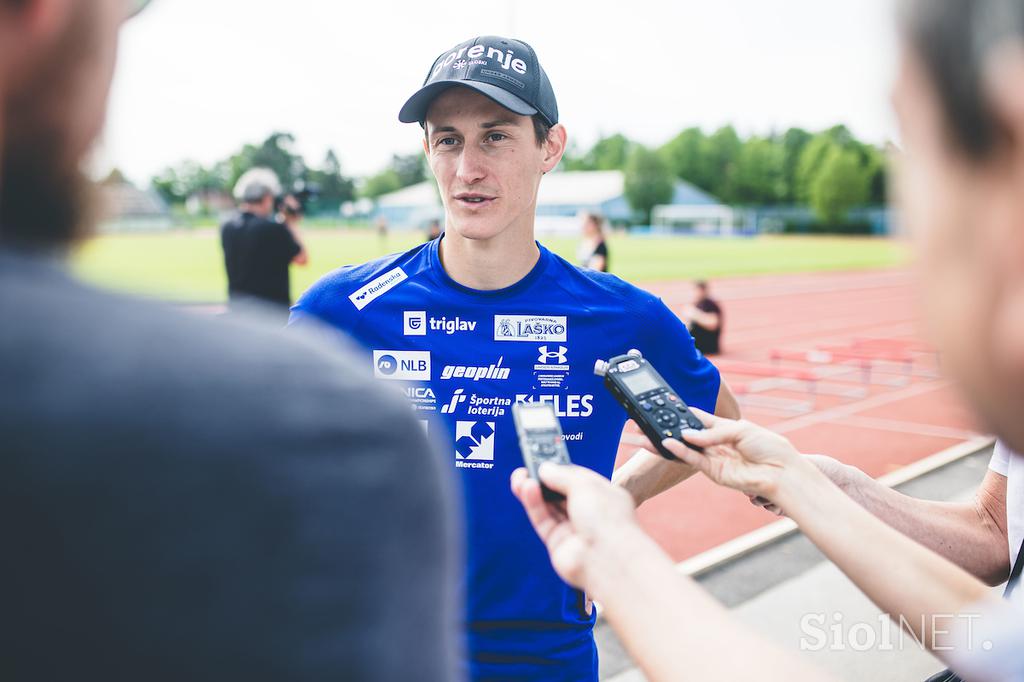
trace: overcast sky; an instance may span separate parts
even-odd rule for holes
[[[518,37],[532,44],[553,84],[569,137],[585,149],[601,135],[620,131],[647,144],[661,144],[686,126],[701,126],[707,131],[730,122],[743,134],[762,134],[796,125],[813,130],[844,122],[861,138],[878,144],[897,137],[887,94],[896,56],[891,0],[630,0],[626,1],[524,0],[449,4],[399,1],[343,2],[339,0],[154,0],[152,7],[123,28],[119,63],[112,94],[109,124],[95,163],[98,172],[117,165],[134,181],[145,184],[158,170],[188,158],[207,163],[226,157],[246,142],[260,142],[273,130],[291,131],[308,163],[319,164],[328,146],[337,150],[346,174],[365,175],[381,169],[393,153],[409,153],[419,148],[419,127],[397,123],[398,108],[420,85],[434,58],[448,47],[476,35],[494,34]]]

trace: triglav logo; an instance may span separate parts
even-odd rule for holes
[[[465,409],[468,415],[498,417],[505,416],[507,409],[511,407],[513,401],[509,398],[493,397],[484,397],[474,394],[465,395],[464,390],[460,388],[455,391],[450,402],[444,405],[441,410],[443,414],[454,414],[458,411],[458,407],[468,400],[470,402]]]
[[[426,321],[426,311],[404,311],[404,327],[403,329],[404,335],[417,335],[419,336],[426,335],[427,328]]]
[[[350,301],[354,304],[357,309],[361,310],[374,300],[382,295],[406,279],[408,275],[399,267],[397,267],[375,279],[361,289],[354,292],[349,296]]]
[[[373,350],[374,374],[376,378],[391,380],[411,380],[430,381],[430,351],[411,351]]]
[[[494,455],[495,422],[457,421],[455,437],[456,467],[461,468],[472,468],[493,469]]]
[[[566,316],[554,316],[496,315],[494,319],[494,341],[529,341],[552,342],[566,342],[567,320]]]
[[[443,368],[440,377],[443,380],[449,380],[455,378],[460,378],[473,379],[474,381],[487,380],[507,380],[510,375],[510,369],[502,367],[503,355],[496,363],[488,366],[466,366],[448,365]]]
[[[498,66],[506,71],[510,69],[516,73],[524,76],[527,72],[527,65],[525,61],[514,57],[514,51],[510,49],[503,50],[492,46],[487,46],[478,44],[470,47],[462,47],[457,51],[449,53],[444,59],[439,58],[430,78],[435,78],[443,69],[451,65],[456,69],[463,69],[467,64],[463,57],[469,60],[468,64],[488,64],[491,59],[495,60]]]
[[[428,330],[433,331],[444,331],[448,336],[461,332],[471,332],[475,330],[478,322],[470,320],[463,320],[457,316],[450,319],[443,316],[439,318],[432,317],[428,319],[425,311],[404,311],[404,323],[403,327],[404,335],[426,335]]]

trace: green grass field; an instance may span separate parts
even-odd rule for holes
[[[905,264],[908,250],[899,241],[873,238],[778,236],[738,239],[644,237],[613,236],[609,241],[612,272],[629,281],[636,282],[777,273],[872,269]],[[213,229],[162,234],[104,235],[83,246],[74,258],[75,271],[86,280],[114,289],[184,302],[218,302],[226,299],[226,282],[218,237]],[[405,250],[420,242],[420,233],[394,233],[384,242],[367,230],[321,230],[309,230],[304,234],[310,253],[310,265],[292,268],[292,294],[296,297],[322,275],[341,265],[363,262],[388,253]],[[568,238],[544,239],[545,246],[573,262],[577,241]]]

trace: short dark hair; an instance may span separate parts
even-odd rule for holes
[[[987,105],[982,86],[984,64],[992,49],[1009,40],[1024,40],[1024,0],[903,0],[900,9],[900,24],[905,39],[920,58],[936,90],[951,142],[970,158],[980,160],[988,157],[1007,136]]]
[[[539,114],[532,115],[533,126],[538,146],[543,146],[546,142],[552,126]]]

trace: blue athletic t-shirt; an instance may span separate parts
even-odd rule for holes
[[[464,287],[447,276],[438,256],[439,240],[362,265],[339,268],[313,285],[292,309],[291,324],[311,315],[352,335],[366,350],[376,378],[399,383],[433,436],[441,436],[464,494],[468,670],[473,679],[597,680],[597,656],[592,634],[594,617],[586,615],[583,595],[563,582],[554,571],[544,547],[509,488],[510,473],[523,464],[511,413],[512,402],[542,400],[555,404],[572,461],[610,478],[626,414],[593,371],[595,361],[639,349],[687,403],[710,412],[715,408],[720,381],[718,371],[695,348],[688,330],[660,299],[609,274],[582,270],[540,246],[540,261],[520,282],[502,290],[480,291]]]

